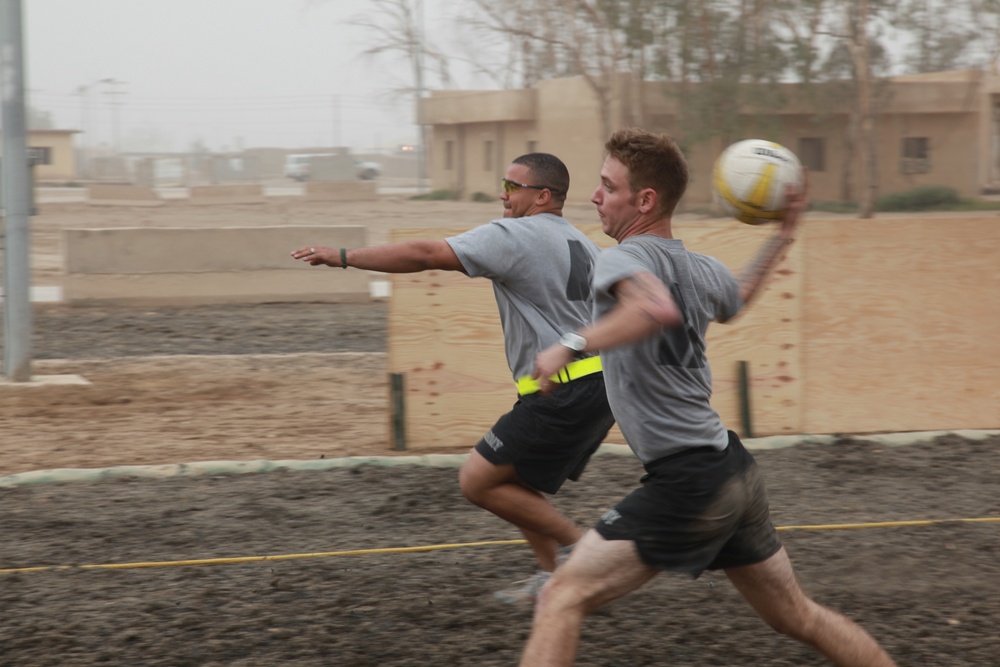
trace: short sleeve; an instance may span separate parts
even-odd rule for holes
[[[520,254],[517,235],[501,220],[496,220],[445,240],[453,249],[468,275],[472,277],[483,277],[492,279],[510,272]]]

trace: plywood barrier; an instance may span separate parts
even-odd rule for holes
[[[285,301],[361,301],[370,299],[367,273],[360,271],[334,271],[324,267],[312,267],[289,256],[290,251],[309,243],[351,247],[366,246],[367,230],[360,226],[283,226],[277,227],[64,229],[65,271],[63,298],[68,303],[105,302],[127,304],[160,303],[180,304]]]
[[[375,201],[377,197],[377,187],[375,181],[310,181],[305,184],[305,195],[307,200],[312,201]]]
[[[195,205],[202,205],[261,204],[265,202],[263,186],[259,184],[238,185],[193,186],[189,188],[189,203]]]
[[[808,343],[804,351],[805,431],[821,433],[995,428],[1000,425],[1000,221],[992,214],[979,216],[810,222],[807,231],[803,337]]]
[[[729,427],[741,432],[739,362],[749,363],[752,435],[1000,428],[1000,405],[996,390],[1000,370],[1000,228],[994,216],[898,220],[809,220],[758,301],[731,324],[710,326],[707,345],[714,381],[713,405]],[[504,356],[502,335],[490,282],[449,272],[394,275],[389,316],[389,372],[405,375],[408,449],[471,448],[499,415],[509,409],[516,397]],[[675,233],[691,249],[713,255],[735,270],[747,264],[772,230],[723,221],[675,222]],[[466,229],[394,229],[391,239],[444,238]],[[596,226],[581,226],[602,248],[614,243]],[[607,441],[623,442],[616,428]]]
[[[161,198],[156,190],[150,187],[130,185],[108,184],[94,184],[87,187],[87,203],[91,205],[106,206],[162,206],[165,202]]]

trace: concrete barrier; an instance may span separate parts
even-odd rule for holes
[[[375,181],[310,181],[305,184],[305,198],[310,201],[375,201],[377,197],[377,189]]]
[[[263,186],[259,184],[239,185],[193,186],[189,188],[189,203],[195,205],[221,205],[244,204],[263,204],[265,200]]]
[[[95,184],[87,187],[87,203],[91,205],[108,206],[161,206],[165,203],[153,187],[113,184]]]
[[[371,299],[368,272],[334,270],[327,267],[313,267],[290,257],[290,251],[310,243],[339,247],[361,247],[366,245],[367,231],[363,226],[283,226],[279,227],[64,229],[65,267],[63,298],[67,304],[106,303],[135,305],[162,304],[258,303],[272,301],[357,302]]]

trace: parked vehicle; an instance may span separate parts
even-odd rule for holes
[[[326,157],[336,157],[336,154],[289,154],[286,158],[284,173],[286,177],[301,182],[309,181],[311,160]],[[362,180],[373,180],[381,174],[381,165],[376,162],[355,159],[356,171],[356,177]]]
[[[301,182],[308,180],[310,160],[317,155],[311,154],[291,154],[286,156],[284,171],[285,176],[294,180]]]
[[[357,160],[356,163],[358,168],[357,171],[358,178],[362,180],[372,180],[378,177],[381,172],[381,167],[379,163],[368,161],[363,161]]]

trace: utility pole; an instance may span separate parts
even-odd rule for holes
[[[415,0],[416,34],[415,70],[416,80],[416,108],[418,128],[418,177],[417,190],[420,195],[424,192],[423,186],[426,175],[426,166],[427,156],[426,151],[425,128],[423,120],[423,113],[422,102],[424,94],[424,17],[423,0]]]
[[[334,94],[332,98],[332,118],[333,122],[332,147],[336,148],[340,146],[341,138],[341,110],[340,95]]]
[[[29,222],[31,211],[31,186],[28,162],[23,49],[23,29],[21,0],[0,0],[0,88],[2,92],[0,103],[0,118],[3,130],[2,145],[2,199],[5,228],[4,259],[4,374],[11,382],[26,382],[31,380],[31,364],[30,345],[31,335]]]
[[[126,84],[113,78],[107,78],[100,81],[107,84],[111,87],[105,94],[111,96],[113,141],[112,146],[116,154],[120,151],[119,122],[119,115],[118,108],[120,103],[117,97],[125,94],[125,91],[120,91],[115,87]]]
[[[90,89],[93,84],[84,84],[77,87],[74,93],[80,97],[80,122],[81,138],[78,163],[81,175],[85,178],[90,178],[89,150],[92,139],[90,135],[90,108],[89,97]]]

